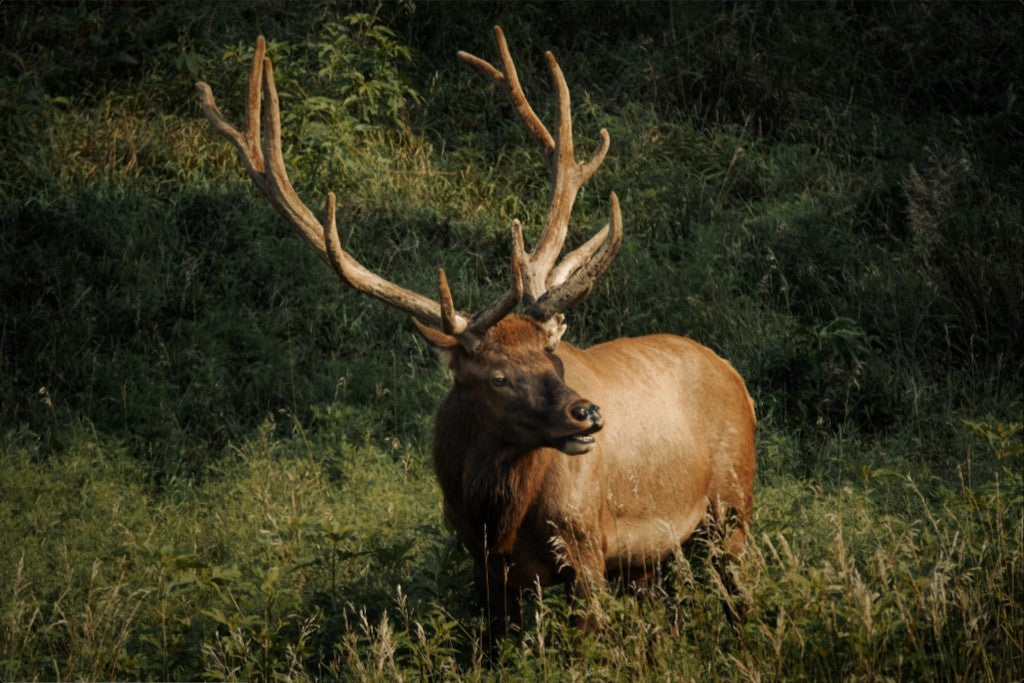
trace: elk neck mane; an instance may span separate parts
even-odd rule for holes
[[[502,555],[512,552],[520,525],[535,501],[554,456],[548,449],[532,447],[506,441],[500,438],[493,426],[494,417],[485,414],[471,388],[456,383],[440,407],[434,437],[435,469],[446,500],[446,507],[461,510],[459,515],[446,515],[457,524],[475,527],[473,536],[479,536],[482,529],[486,529],[485,543],[488,553]]]

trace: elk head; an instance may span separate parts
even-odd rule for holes
[[[551,446],[573,456],[588,452],[596,441],[594,435],[603,425],[599,407],[582,397],[565,383],[563,363],[550,347],[550,329],[529,316],[510,315],[488,331],[472,354],[452,340],[417,322],[423,336],[445,356],[455,382],[454,393],[465,392],[481,415],[473,423],[485,426],[500,443],[513,444],[524,451]]]
[[[584,299],[616,254],[622,239],[622,219],[616,194],[610,194],[610,223],[558,262],[567,234],[570,215],[578,191],[602,163],[610,144],[609,134],[601,129],[599,148],[588,162],[577,162],[574,155],[569,91],[560,67],[551,52],[545,53],[557,97],[555,135],[551,134],[525,98],[502,30],[494,28],[502,69],[464,52],[458,55],[504,89],[517,113],[540,147],[551,177],[551,196],[545,223],[533,252],[526,253],[520,221],[512,221],[511,285],[503,295],[471,316],[456,309],[443,268],[438,270],[438,297],[436,301],[398,286],[365,268],[341,246],[336,225],[334,193],[328,193],[323,220],[318,219],[296,194],[287,175],[282,152],[279,102],[264,37],[258,37],[249,74],[244,126],[236,128],[223,117],[207,84],[197,83],[203,110],[214,129],[234,145],[252,181],[274,207],[347,285],[410,314],[419,332],[438,351],[453,374],[456,388],[469,389],[508,442],[531,448],[548,445],[574,455],[588,451],[602,425],[599,408],[577,394],[565,382],[556,349],[566,328],[563,311]],[[525,315],[509,315],[521,301]]]

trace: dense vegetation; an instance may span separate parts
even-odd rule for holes
[[[556,2],[552,3],[168,3],[0,4],[0,448],[0,679],[519,679],[777,679],[1018,680],[1024,677],[1024,417],[1024,223],[1022,219],[1022,9],[1020,3],[693,4]],[[583,637],[566,628],[568,606],[559,591],[544,592],[523,632],[489,662],[466,556],[444,525],[429,455],[431,417],[448,379],[403,316],[345,290],[252,188],[232,150],[201,118],[193,82],[207,80],[229,117],[240,117],[246,68],[256,34],[266,34],[282,98],[287,157],[298,192],[318,211],[326,191],[337,191],[343,238],[362,261],[403,285],[431,294],[434,268],[445,265],[460,307],[471,310],[503,288],[509,221],[518,216],[535,232],[546,207],[547,180],[538,154],[500,93],[453,57],[457,48],[492,58],[494,23],[505,27],[529,97],[545,113],[552,102],[542,52],[554,49],[573,89],[578,147],[592,150],[600,126],[612,134],[612,154],[576,204],[576,243],[604,222],[609,190],[622,198],[627,236],[617,262],[569,321],[575,344],[665,330],[694,337],[728,357],[746,378],[759,412],[759,469],[753,540],[740,574],[752,608],[738,638],[730,631],[699,543],[666,569],[665,595],[639,601],[617,588],[602,599],[612,621],[603,632]]]

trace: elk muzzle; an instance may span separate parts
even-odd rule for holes
[[[580,430],[559,440],[558,448],[565,453],[571,455],[578,455],[586,453],[592,449],[596,441],[594,434],[602,429],[603,421],[598,406],[581,398],[569,405],[567,412],[572,421]]]

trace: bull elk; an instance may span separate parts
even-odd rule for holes
[[[559,260],[576,194],[602,163],[610,145],[609,134],[601,129],[598,149],[587,162],[575,160],[568,86],[554,55],[545,53],[556,95],[556,124],[553,136],[525,99],[502,29],[494,27],[501,68],[461,51],[457,55],[506,91],[517,114],[541,148],[551,179],[550,206],[537,245],[527,254],[519,221],[512,222],[511,284],[503,295],[471,316],[455,308],[443,268],[438,272],[438,301],[400,287],[369,271],[341,247],[336,227],[334,193],[327,194],[325,217],[321,222],[293,191],[283,160],[278,96],[263,36],[258,37],[250,71],[243,128],[236,128],[222,116],[206,83],[197,83],[204,113],[215,130],[234,144],[253,183],[345,284],[411,315],[418,331],[440,355],[454,381],[437,413],[432,454],[447,519],[474,559],[476,584],[497,634],[520,622],[522,593],[539,585],[565,584],[573,596],[587,600],[608,576],[642,579],[701,527],[721,530],[726,558],[740,555],[750,525],[755,467],[755,414],[743,380],[727,361],[693,340],[665,334],[619,339],[582,350],[563,340],[565,310],[582,300],[615,256],[622,239],[622,219],[616,194],[610,194],[610,221],[588,241]],[[594,612],[582,625],[593,625]]]

